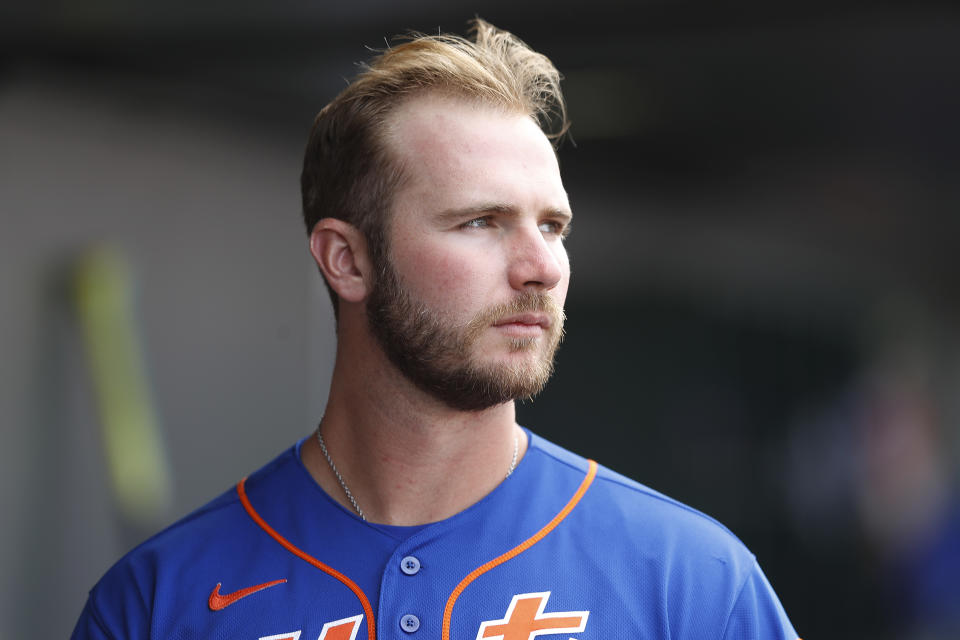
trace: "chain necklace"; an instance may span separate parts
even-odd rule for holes
[[[364,514],[340,473],[337,469],[328,451],[318,426],[316,434],[319,445],[330,467],[344,491],[348,499],[362,520],[366,521]]]
[[[329,454],[318,425],[316,433],[317,440],[322,452],[335,476],[349,501],[354,508],[361,519],[366,521],[366,517],[339,471],[335,465],[332,458]],[[515,433],[512,459],[504,479],[509,477],[515,470],[518,458],[519,446],[518,436]]]

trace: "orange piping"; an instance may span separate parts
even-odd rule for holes
[[[442,640],[449,640],[452,612],[455,602],[468,585],[484,573],[513,558],[533,546],[547,535],[574,509],[593,481],[597,471],[597,462],[588,459],[589,464],[587,474],[575,493],[561,511],[555,515],[551,521],[531,537],[509,551],[475,569],[460,582],[451,594],[445,606],[442,629]]]
[[[237,492],[244,508],[253,520],[266,532],[291,553],[304,560],[343,583],[357,596],[367,617],[368,640],[376,640],[374,618],[371,605],[365,594],[353,581],[343,574],[321,562],[312,556],[295,546],[270,526],[255,510],[249,500],[245,491],[245,478],[237,484]]]

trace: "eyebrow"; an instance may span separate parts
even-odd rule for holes
[[[441,221],[451,221],[461,219],[481,216],[484,214],[496,213],[508,215],[517,215],[519,210],[514,206],[502,203],[490,202],[464,207],[447,209],[439,213],[437,216]],[[567,223],[571,221],[573,216],[569,210],[556,208],[549,208],[541,212],[549,216],[562,220]]]

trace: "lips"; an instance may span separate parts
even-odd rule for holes
[[[548,330],[552,323],[549,315],[545,313],[531,312],[526,313],[514,314],[501,319],[495,322],[493,326],[502,327],[510,326],[525,327],[540,327]]]

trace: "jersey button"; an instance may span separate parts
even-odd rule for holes
[[[405,614],[400,620],[400,626],[402,630],[408,633],[412,633],[418,630],[420,625],[420,621],[418,617],[412,614]]]
[[[407,575],[414,575],[419,572],[421,565],[419,559],[413,556],[405,556],[400,562],[400,567],[403,573]]]

